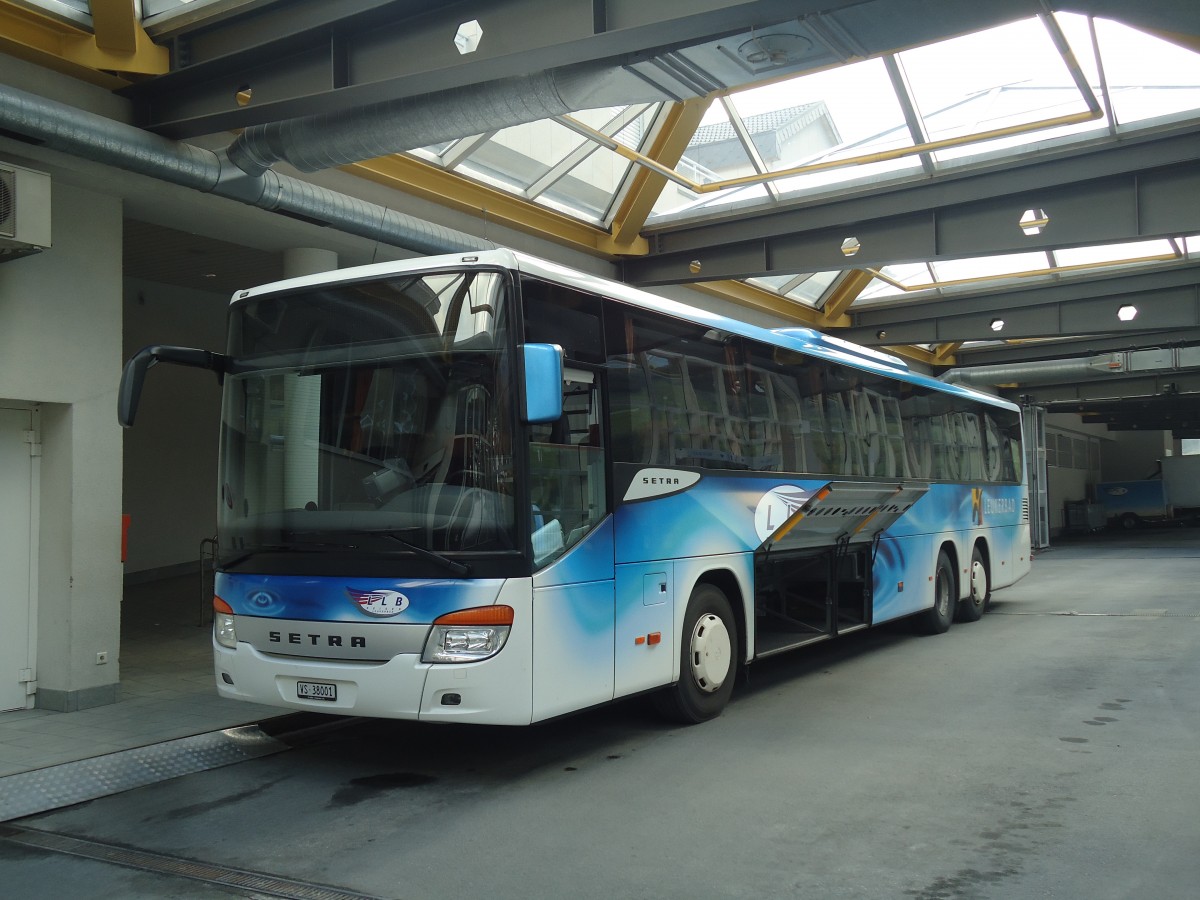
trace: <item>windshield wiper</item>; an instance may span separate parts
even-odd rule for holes
[[[419,556],[440,565],[459,577],[467,577],[471,571],[469,566],[438,553],[422,547],[403,538],[391,531],[383,530],[365,530],[359,533],[376,535],[384,537],[399,543]]]
[[[434,551],[427,549],[409,541],[386,529],[352,529],[338,533],[350,535],[363,535],[384,537],[400,544],[417,555],[438,565],[458,576],[463,577],[469,575],[471,570],[469,566]],[[305,548],[335,547],[343,549],[358,549],[356,544],[314,543],[294,545]],[[284,533],[289,536],[322,535],[330,533],[328,531],[288,531]]]

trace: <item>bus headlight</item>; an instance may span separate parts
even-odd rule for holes
[[[455,663],[479,661],[493,656],[502,649],[510,632],[514,612],[511,607],[497,605],[463,610],[443,615],[435,620],[425,644],[422,661],[429,663]]]
[[[213,605],[214,613],[213,632],[215,641],[221,646],[231,649],[236,649],[237,639],[235,625],[235,618],[232,608],[225,601],[218,597],[214,597]]]

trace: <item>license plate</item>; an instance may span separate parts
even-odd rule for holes
[[[298,681],[296,685],[297,697],[301,699],[331,701],[337,701],[337,684],[327,683]]]

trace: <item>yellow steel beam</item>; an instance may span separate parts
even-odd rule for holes
[[[830,324],[820,312],[785,299],[774,293],[760,289],[741,281],[729,280],[695,283],[688,286],[693,289],[744,307],[777,315],[818,331],[824,330]],[[954,364],[953,358],[938,360],[934,354],[919,347],[906,346],[884,346],[881,350],[930,366],[942,366]],[[844,327],[850,324],[848,316],[843,315],[833,324]]]
[[[96,45],[106,50],[133,54],[137,49],[137,34],[141,29],[135,8],[134,0],[90,0],[89,4],[91,12]]]
[[[856,269],[849,272],[837,284],[827,297],[822,308],[824,323],[827,327],[837,327],[840,322],[848,322],[846,315],[854,301],[874,278],[870,272]]]
[[[0,0],[0,51],[113,90],[130,83],[123,75],[155,75],[169,71],[169,54],[168,49],[154,44],[137,22],[133,22],[132,49],[122,49],[130,40],[129,29],[101,30],[102,37],[4,0]],[[123,0],[129,7],[129,18],[133,17],[132,0]],[[100,0],[92,5],[97,8],[110,0]],[[102,46],[97,40],[104,40],[109,46]]]
[[[693,289],[747,308],[763,311],[794,321],[800,324],[818,329],[824,327],[828,323],[820,312],[793,301],[788,300],[775,293],[758,288],[741,281],[731,280],[720,281],[700,282],[688,285]],[[839,320],[836,324],[845,326],[849,324],[848,316],[845,322]]]
[[[954,355],[964,342],[960,341],[951,341],[935,346],[933,350],[933,355],[939,364],[950,365],[954,363]]]
[[[665,176],[648,168],[638,167],[632,183],[616,213],[611,230],[614,243],[619,247],[631,245],[640,238],[640,232],[667,183]],[[674,168],[679,162],[711,103],[712,97],[708,96],[672,104],[663,127],[648,150],[647,156],[665,167]]]
[[[609,232],[511,194],[467,179],[441,168],[404,155],[392,155],[342,167],[346,172],[475,216],[481,219],[551,240],[564,245],[602,255],[640,255],[648,253],[648,241],[638,236],[631,242],[618,247]]]

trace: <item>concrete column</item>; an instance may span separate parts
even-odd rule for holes
[[[305,276],[333,270],[338,268],[338,257],[336,252],[317,248],[289,248],[284,250],[283,259],[283,273],[286,278]]]
[[[307,503],[316,501],[318,494],[318,459],[320,395],[320,380],[314,377],[287,378],[284,385],[286,405],[290,413],[285,430],[284,456],[286,493],[284,501],[287,508],[303,508]],[[314,248],[289,248],[284,251],[283,262],[284,276],[290,278],[337,269],[338,259],[335,252]]]

